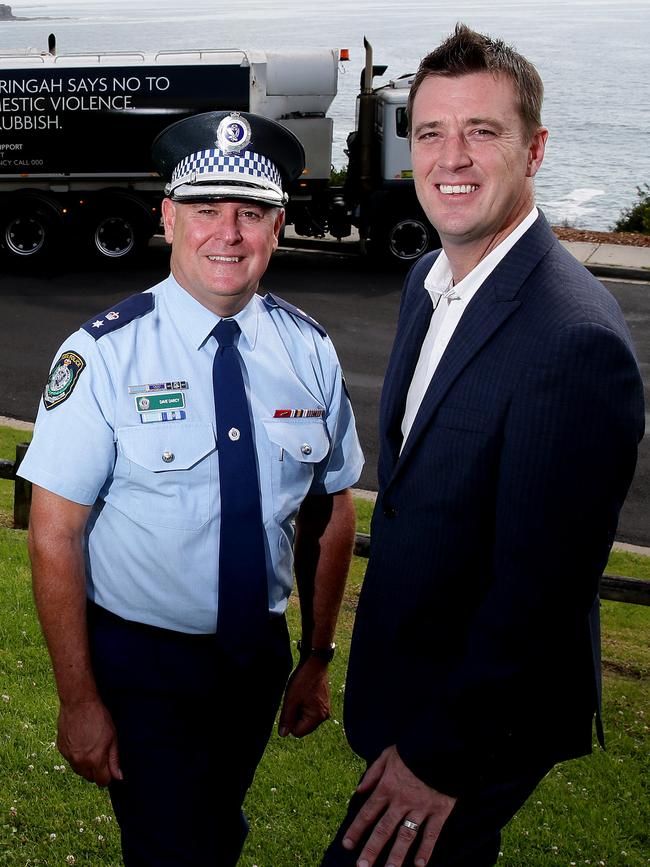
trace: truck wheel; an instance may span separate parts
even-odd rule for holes
[[[113,213],[109,211],[99,214],[93,222],[91,251],[96,258],[116,262],[130,260],[136,257],[141,250],[145,243],[145,235],[141,225],[141,221],[134,216],[126,213]]]
[[[107,215],[101,217],[95,227],[93,239],[96,249],[100,256],[112,259],[118,259],[127,257],[133,253],[137,239],[135,227],[131,221],[123,216],[113,216]]]
[[[424,217],[401,214],[389,221],[384,220],[372,227],[370,235],[371,244],[367,247],[374,257],[394,262],[410,264],[438,244],[439,240],[436,232]]]
[[[146,211],[144,205],[135,199],[118,197],[95,202],[87,229],[87,245],[91,255],[107,264],[126,263],[136,258],[142,250],[153,233],[153,224]]]
[[[8,203],[1,231],[1,241],[7,258],[16,262],[21,261],[33,264],[41,264],[49,260],[55,250],[60,247],[63,230],[62,218],[56,203],[46,198],[35,195],[26,195]]]

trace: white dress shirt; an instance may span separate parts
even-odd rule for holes
[[[538,216],[538,209],[534,207],[528,216],[470,272],[458,284],[454,285],[450,263],[443,249],[424,280],[424,288],[430,294],[434,310],[420,353],[407,396],[404,415],[401,426],[403,448],[435,371],[467,306],[484,282],[514,245],[533,224]]]

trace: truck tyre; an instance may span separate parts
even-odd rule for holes
[[[95,203],[88,225],[87,246],[92,257],[108,264],[128,263],[138,257],[153,234],[154,226],[143,203],[136,199],[116,197]]]
[[[396,263],[411,264],[429,250],[434,249],[440,242],[437,234],[424,215],[404,213],[398,213],[391,218],[383,218],[379,220],[371,227],[370,238],[370,243],[367,248],[374,258]]]
[[[94,227],[94,243],[99,256],[111,259],[125,259],[134,253],[137,241],[136,229],[132,221],[122,215],[102,215]]]
[[[1,223],[0,238],[5,257],[10,261],[40,265],[50,261],[55,251],[60,250],[63,233],[63,219],[59,206],[54,200],[42,195],[31,193],[26,193],[9,200]]]

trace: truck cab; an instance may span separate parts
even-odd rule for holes
[[[380,178],[385,182],[395,181],[408,183],[412,178],[412,172],[408,134],[408,123],[406,106],[412,75],[392,82],[376,91],[375,133],[380,147]]]
[[[376,151],[372,173],[372,189],[368,196],[367,217],[360,228],[368,252],[380,257],[407,263],[414,261],[427,251],[438,246],[439,238],[421,208],[415,194],[408,136],[407,101],[413,75],[406,75],[373,90],[372,97],[374,102],[372,138]]]

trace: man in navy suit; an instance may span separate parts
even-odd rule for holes
[[[556,762],[591,752],[593,718],[601,741],[598,588],[633,472],[644,423],[642,383],[624,317],[610,294],[563,249],[534,203],[533,179],[542,162],[548,133],[541,123],[542,82],[532,64],[509,47],[458,24],[454,34],[422,62],[410,92],[409,115],[413,170],[419,201],[441,237],[443,250],[424,256],[406,279],[397,333],[381,399],[379,492],[372,525],[372,547],[355,626],[346,691],[345,725],[352,748],[369,763],[340,831],[322,865],[466,867],[493,865],[499,855],[500,831]]]

